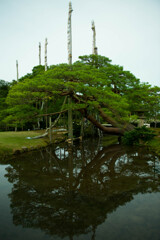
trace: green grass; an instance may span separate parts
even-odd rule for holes
[[[24,147],[30,150],[33,149],[39,149],[39,148],[47,146],[49,142],[49,138],[31,139],[25,139],[28,137],[32,137],[40,135],[44,133],[44,129],[43,131],[31,131],[11,132],[0,132],[0,157],[8,156],[11,155],[17,151],[23,151],[23,147]],[[152,129],[156,132],[157,136],[146,144],[150,149],[154,150],[156,154],[160,155],[160,128],[158,129]],[[60,133],[61,134],[57,133],[58,134],[54,134],[54,142],[63,140],[64,138],[64,134]],[[113,140],[113,142],[115,142],[115,138],[111,137],[110,142],[108,138],[107,139],[107,144],[111,144]],[[105,141],[105,137],[103,140]]]
[[[0,156],[5,155],[10,155],[17,151],[18,150],[22,150],[24,146],[25,147],[30,149],[34,149],[46,146],[47,145],[47,141],[45,138],[35,139],[26,139],[26,137],[30,137],[37,136],[42,134],[42,132],[34,131],[24,131],[22,132],[0,132]]]

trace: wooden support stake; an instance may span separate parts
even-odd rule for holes
[[[73,144],[73,119],[72,114],[72,110],[69,106],[68,115],[68,133],[69,143]],[[68,104],[71,105],[72,104],[72,100],[71,97],[68,97]]]
[[[80,135],[82,139],[84,136],[84,117],[82,117],[81,124],[81,126]]]
[[[52,142],[52,124],[51,117],[49,117],[49,138],[51,144]]]

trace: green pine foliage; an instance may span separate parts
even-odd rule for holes
[[[27,74],[17,82],[15,81],[10,87],[9,91],[2,100],[6,107],[5,112],[6,114],[0,120],[9,125],[10,124],[13,126],[19,124],[24,126],[29,122],[33,124],[37,123],[38,115],[57,112],[60,111],[65,95],[70,95],[72,98],[72,105],[65,104],[64,109],[73,108],[73,115],[80,109],[84,109],[92,115],[98,114],[99,108],[101,108],[106,115],[111,118],[120,126],[126,126],[132,118],[136,119],[136,110],[145,110],[144,113],[147,118],[154,117],[154,119],[158,119],[160,110],[160,88],[156,87],[152,88],[149,84],[145,83],[142,84],[133,74],[128,71],[125,71],[122,66],[112,64],[110,59],[106,57],[97,55],[79,56],[79,60],[72,65],[64,64],[53,65],[49,67],[47,71],[44,71],[44,66],[37,66],[33,68],[32,73]],[[44,103],[44,107],[42,108],[42,103]]]
[[[153,130],[150,129],[145,127],[145,126],[141,127],[138,127],[133,130],[129,132],[126,132],[123,137],[122,140],[123,144],[128,145],[139,145],[139,144],[147,142],[153,139],[154,135],[155,137],[156,135]]]

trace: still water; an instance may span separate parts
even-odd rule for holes
[[[89,140],[80,144],[74,145],[72,149],[64,144],[53,146],[44,150],[24,154],[16,158],[6,165],[0,164],[0,240],[47,240],[51,239],[58,240],[62,239],[67,240],[154,240],[160,240],[160,159],[143,148],[127,148],[118,144],[114,144],[110,146],[106,146],[106,142],[98,142],[98,140]]]

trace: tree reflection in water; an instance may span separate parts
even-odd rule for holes
[[[26,154],[18,158],[8,167],[6,176],[13,185],[12,191],[9,195],[13,218],[14,225],[21,225],[26,228],[38,228],[50,235],[57,235],[62,238],[67,236],[72,240],[74,235],[86,234],[89,233],[92,235],[91,240],[95,239],[96,228],[106,220],[108,214],[112,212],[122,205],[132,200],[135,194],[156,191],[160,191],[160,185],[159,183],[160,175],[158,159],[144,149],[126,148],[117,144],[107,147],[103,147],[96,142],[88,143],[87,141],[82,144],[69,149],[67,145],[61,145],[54,147],[47,148],[46,150]]]

